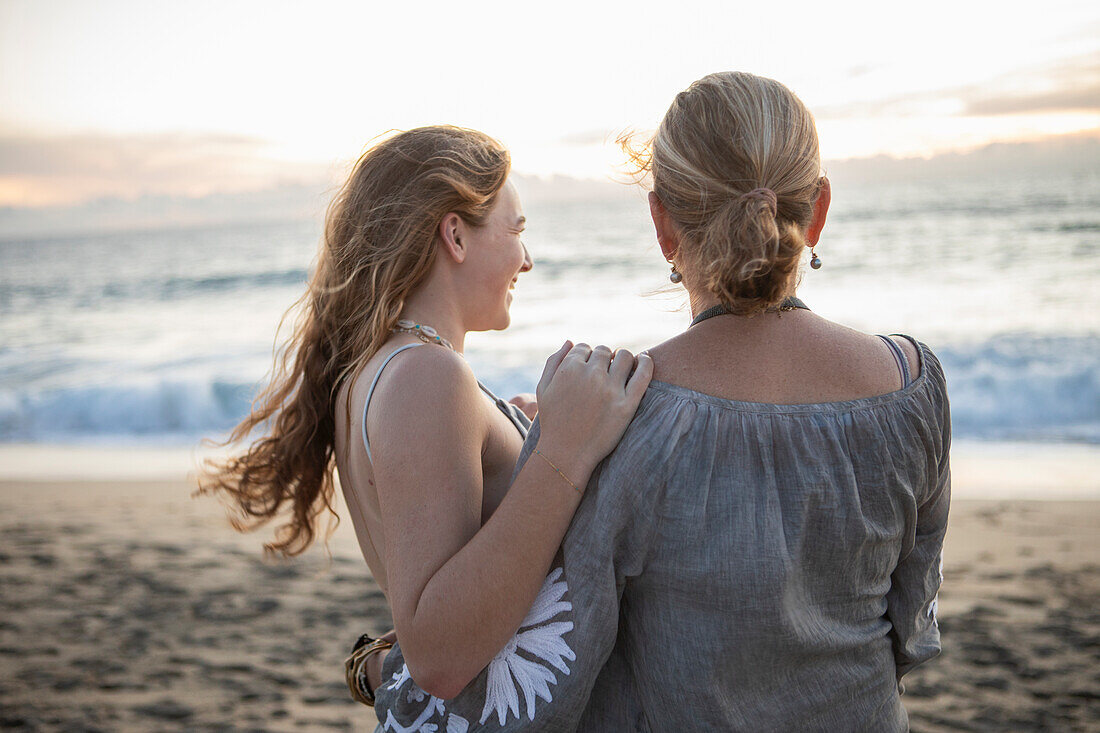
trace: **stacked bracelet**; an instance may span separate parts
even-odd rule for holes
[[[536,447],[533,452],[538,455],[555,471],[576,491],[580,492],[582,489],[578,486],[548,458]]]
[[[351,655],[345,661],[345,674],[348,687],[352,697],[357,701],[366,705],[373,707],[375,703],[374,691],[370,687],[367,676],[366,665],[369,658],[377,653],[388,651],[393,646],[393,642],[382,639],[372,639],[366,635],[362,635],[356,644]]]

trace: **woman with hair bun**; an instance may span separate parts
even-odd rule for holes
[[[900,692],[902,675],[939,653],[936,603],[950,492],[950,417],[943,370],[927,346],[907,336],[874,336],[833,323],[813,313],[796,295],[800,258],[809,249],[813,269],[832,193],[821,166],[814,119],[799,99],[778,81],[729,71],[703,77],[677,96],[653,137],[641,150],[624,145],[654,186],[648,197],[658,241],[671,267],[670,279],[687,290],[693,319],[685,332],[649,350],[655,376],[618,447],[596,469],[565,537],[551,590],[476,683],[451,700],[427,699],[401,670],[399,654],[387,659],[379,700],[382,729],[592,731],[905,731],[909,727]],[[521,453],[520,468],[542,444],[541,425],[536,421]]]

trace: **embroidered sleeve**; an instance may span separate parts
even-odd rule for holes
[[[383,683],[376,692],[376,711],[382,730],[395,732],[466,733],[470,731],[575,731],[596,680],[614,646],[618,627],[618,611],[625,574],[635,563],[640,543],[635,534],[637,527],[628,499],[618,495],[632,486],[601,486],[600,477],[609,471],[607,460],[595,471],[552,569],[518,632],[471,684],[452,700],[439,700],[422,691],[410,677],[398,643],[386,658],[383,670]],[[517,474],[536,446],[540,432],[536,418],[516,466]]]

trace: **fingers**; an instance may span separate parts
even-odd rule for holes
[[[587,360],[592,350],[588,344],[581,342],[573,346],[565,356],[576,358],[583,362]]]
[[[625,349],[620,349],[615,352],[610,368],[610,373],[617,383],[625,385],[636,363],[633,354],[629,351]]]
[[[604,345],[597,345],[592,351],[588,358],[588,364],[607,372],[612,360],[612,352],[610,348]]]
[[[647,389],[653,375],[653,361],[648,353],[643,352],[637,356],[637,367],[632,375],[629,379],[626,385],[626,392],[629,397],[636,402],[639,402]]]
[[[548,357],[541,377],[536,390],[541,394],[546,389],[564,358],[576,348],[571,341],[566,340],[562,347]]]

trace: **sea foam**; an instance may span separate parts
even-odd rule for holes
[[[1047,337],[1016,333],[971,345],[932,346],[944,366],[951,401],[954,435],[961,438],[1046,441],[1057,440],[1100,444],[1100,337]],[[127,381],[56,388],[0,389],[0,440],[28,442],[89,438],[114,439],[157,436],[185,441],[223,434],[248,414],[250,404],[261,385],[254,382],[202,377],[151,379],[138,375]],[[491,389],[506,398],[520,392],[533,392],[542,366],[498,368],[477,364],[479,376]]]

